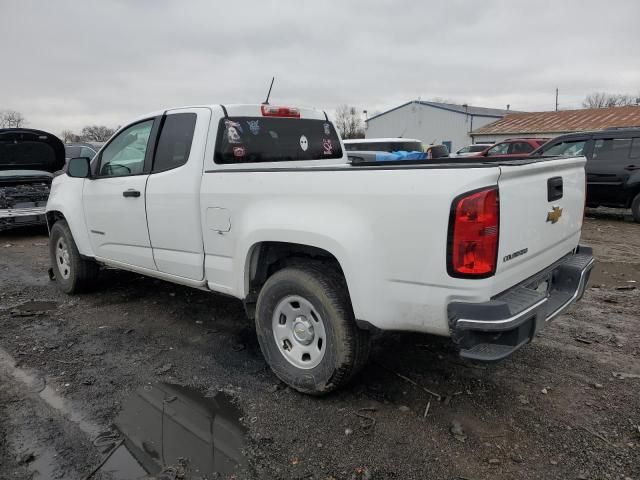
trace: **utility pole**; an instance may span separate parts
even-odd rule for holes
[[[556,88],[555,97],[555,110],[557,113],[558,109],[558,88]]]

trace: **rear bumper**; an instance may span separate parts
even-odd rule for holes
[[[453,337],[459,345],[461,357],[481,361],[497,361],[507,357],[524,345],[532,340],[536,333],[575,302],[581,299],[586,287],[594,261],[591,248],[580,246],[575,252],[564,257],[553,265],[516,286],[483,303],[472,303],[454,302],[449,304],[448,311]]]

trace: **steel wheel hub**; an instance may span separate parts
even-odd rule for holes
[[[69,279],[71,272],[71,267],[70,256],[68,248],[66,242],[63,238],[59,238],[56,247],[56,261],[58,270],[60,274],[64,279]]]
[[[300,296],[292,295],[284,298],[277,305],[274,311],[272,322],[274,338],[280,352],[288,362],[300,369],[310,369],[315,367],[321,362],[326,350],[326,334],[323,321],[311,302]]]

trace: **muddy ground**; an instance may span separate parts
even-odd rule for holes
[[[347,388],[323,399],[304,396],[280,384],[264,363],[253,332],[239,301],[122,272],[105,271],[98,292],[72,297],[61,295],[47,277],[46,231],[29,229],[0,233],[0,478],[137,478],[142,457],[171,466],[162,473],[146,468],[156,478],[319,479],[640,479],[640,226],[612,212],[592,212],[586,220],[583,242],[594,247],[598,263],[584,299],[552,323],[537,340],[506,361],[493,365],[476,365],[461,361],[447,340],[417,334],[388,334],[376,338],[369,367]],[[101,469],[95,470],[115,446],[119,448]],[[220,475],[208,473],[207,468],[219,468]],[[440,401],[423,389],[442,395]],[[213,460],[201,451],[216,452]]]

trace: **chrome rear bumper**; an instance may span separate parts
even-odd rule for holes
[[[482,361],[496,361],[507,357],[533,339],[534,334],[583,296],[594,262],[591,248],[580,246],[577,250],[519,285],[483,303],[470,303],[454,302],[449,305],[449,314],[454,338],[460,347],[460,355],[464,358]]]

